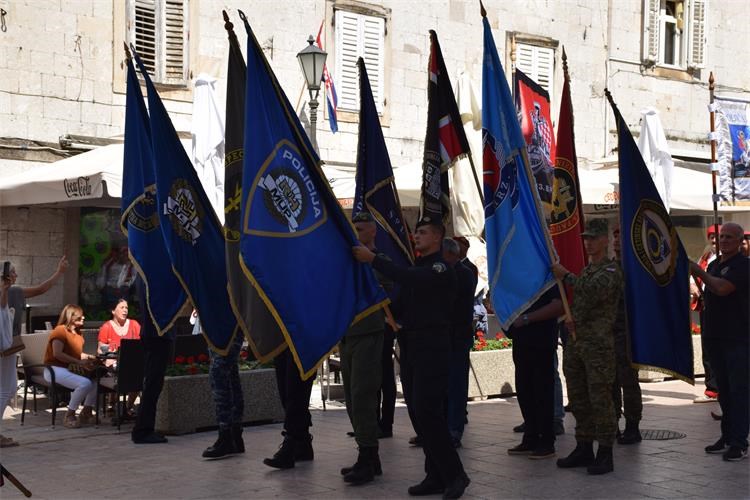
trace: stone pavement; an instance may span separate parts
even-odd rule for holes
[[[134,445],[129,438],[129,426],[120,434],[108,425],[78,429],[49,428],[49,414],[41,412],[20,428],[18,414],[6,413],[2,432],[23,442],[19,448],[2,449],[1,463],[31,490],[35,498],[352,498],[407,498],[406,489],[423,478],[423,455],[421,449],[408,446],[407,439],[413,434],[403,405],[397,408],[394,438],[380,441],[384,475],[365,487],[346,486],[338,472],[341,466],[350,465],[357,456],[354,441],[345,434],[350,428],[346,413],[339,405],[328,405],[328,411],[313,411],[315,460],[288,471],[275,471],[263,465],[261,459],[274,453],[281,439],[279,424],[245,428],[246,455],[213,462],[201,460],[200,453],[215,440],[215,432],[170,437],[167,445]],[[680,381],[642,384],[645,402],[643,428],[671,430],[687,434],[682,440],[646,441],[634,446],[615,446],[615,473],[593,477],[580,470],[559,470],[553,459],[537,461],[507,455],[506,450],[519,442],[520,436],[510,429],[522,420],[515,398],[472,402],[469,407],[469,422],[460,454],[472,482],[463,498],[750,498],[750,460],[735,463],[723,462],[721,456],[704,454],[703,447],[715,441],[719,434],[719,423],[711,419],[710,410],[718,411],[718,404],[692,404],[693,397],[704,389],[701,383],[694,388]],[[574,446],[573,417],[566,416],[566,434],[557,441],[558,455],[567,454]],[[0,491],[2,499],[23,498],[8,481]]]

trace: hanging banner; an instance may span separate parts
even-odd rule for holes
[[[750,205],[750,102],[740,100],[715,97],[715,123],[717,139],[717,154],[719,170],[719,190],[720,200],[723,205]]]

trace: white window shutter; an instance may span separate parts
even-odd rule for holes
[[[164,83],[183,84],[188,80],[186,60],[187,62],[188,43],[187,28],[188,8],[186,0],[166,0],[164,7],[164,28],[162,61],[164,71],[162,80]]]
[[[335,68],[336,88],[338,96],[338,108],[350,111],[359,111],[359,74],[357,66],[358,57],[363,57],[372,89],[377,109],[382,112],[384,101],[384,51],[385,19],[377,17],[358,14],[337,9],[335,16],[336,63]]]
[[[554,70],[554,49],[547,47],[543,47],[522,43],[516,44],[516,68],[520,70],[547,91],[551,97],[553,96]]]
[[[132,9],[132,16],[130,41],[134,46],[144,65],[151,75],[155,75],[157,64],[158,28],[158,24],[157,20],[158,16],[156,0],[135,0],[131,3]]]
[[[648,65],[653,65],[658,61],[659,51],[660,10],[661,4],[661,0],[644,0],[643,13],[643,24],[644,28],[642,50],[642,61]]]
[[[707,6],[708,0],[692,0],[690,3],[689,15],[688,52],[688,68],[703,68],[705,64],[706,38],[707,14]]]

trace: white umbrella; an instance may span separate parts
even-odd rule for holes
[[[672,178],[674,166],[665,134],[659,118],[659,112],[651,107],[642,110],[641,131],[638,143],[639,149],[667,211],[670,211],[672,184]]]
[[[200,73],[195,82],[195,87],[191,133],[192,137],[192,149],[193,163],[206,193],[219,219],[223,224],[224,218],[224,125],[223,116],[217,103],[214,86],[217,80],[210,76]]]

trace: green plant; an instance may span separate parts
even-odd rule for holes
[[[204,354],[186,357],[182,356],[176,356],[172,364],[167,367],[165,375],[170,377],[201,374],[205,374],[209,372],[210,362],[208,355]],[[239,355],[238,366],[240,371],[244,371],[262,368],[272,367],[273,363],[263,363],[251,358],[247,350],[242,350]]]
[[[502,335],[502,333],[497,333],[494,339],[486,340],[483,332],[477,330],[476,337],[472,351],[483,351],[507,349],[512,347],[512,340]]]

